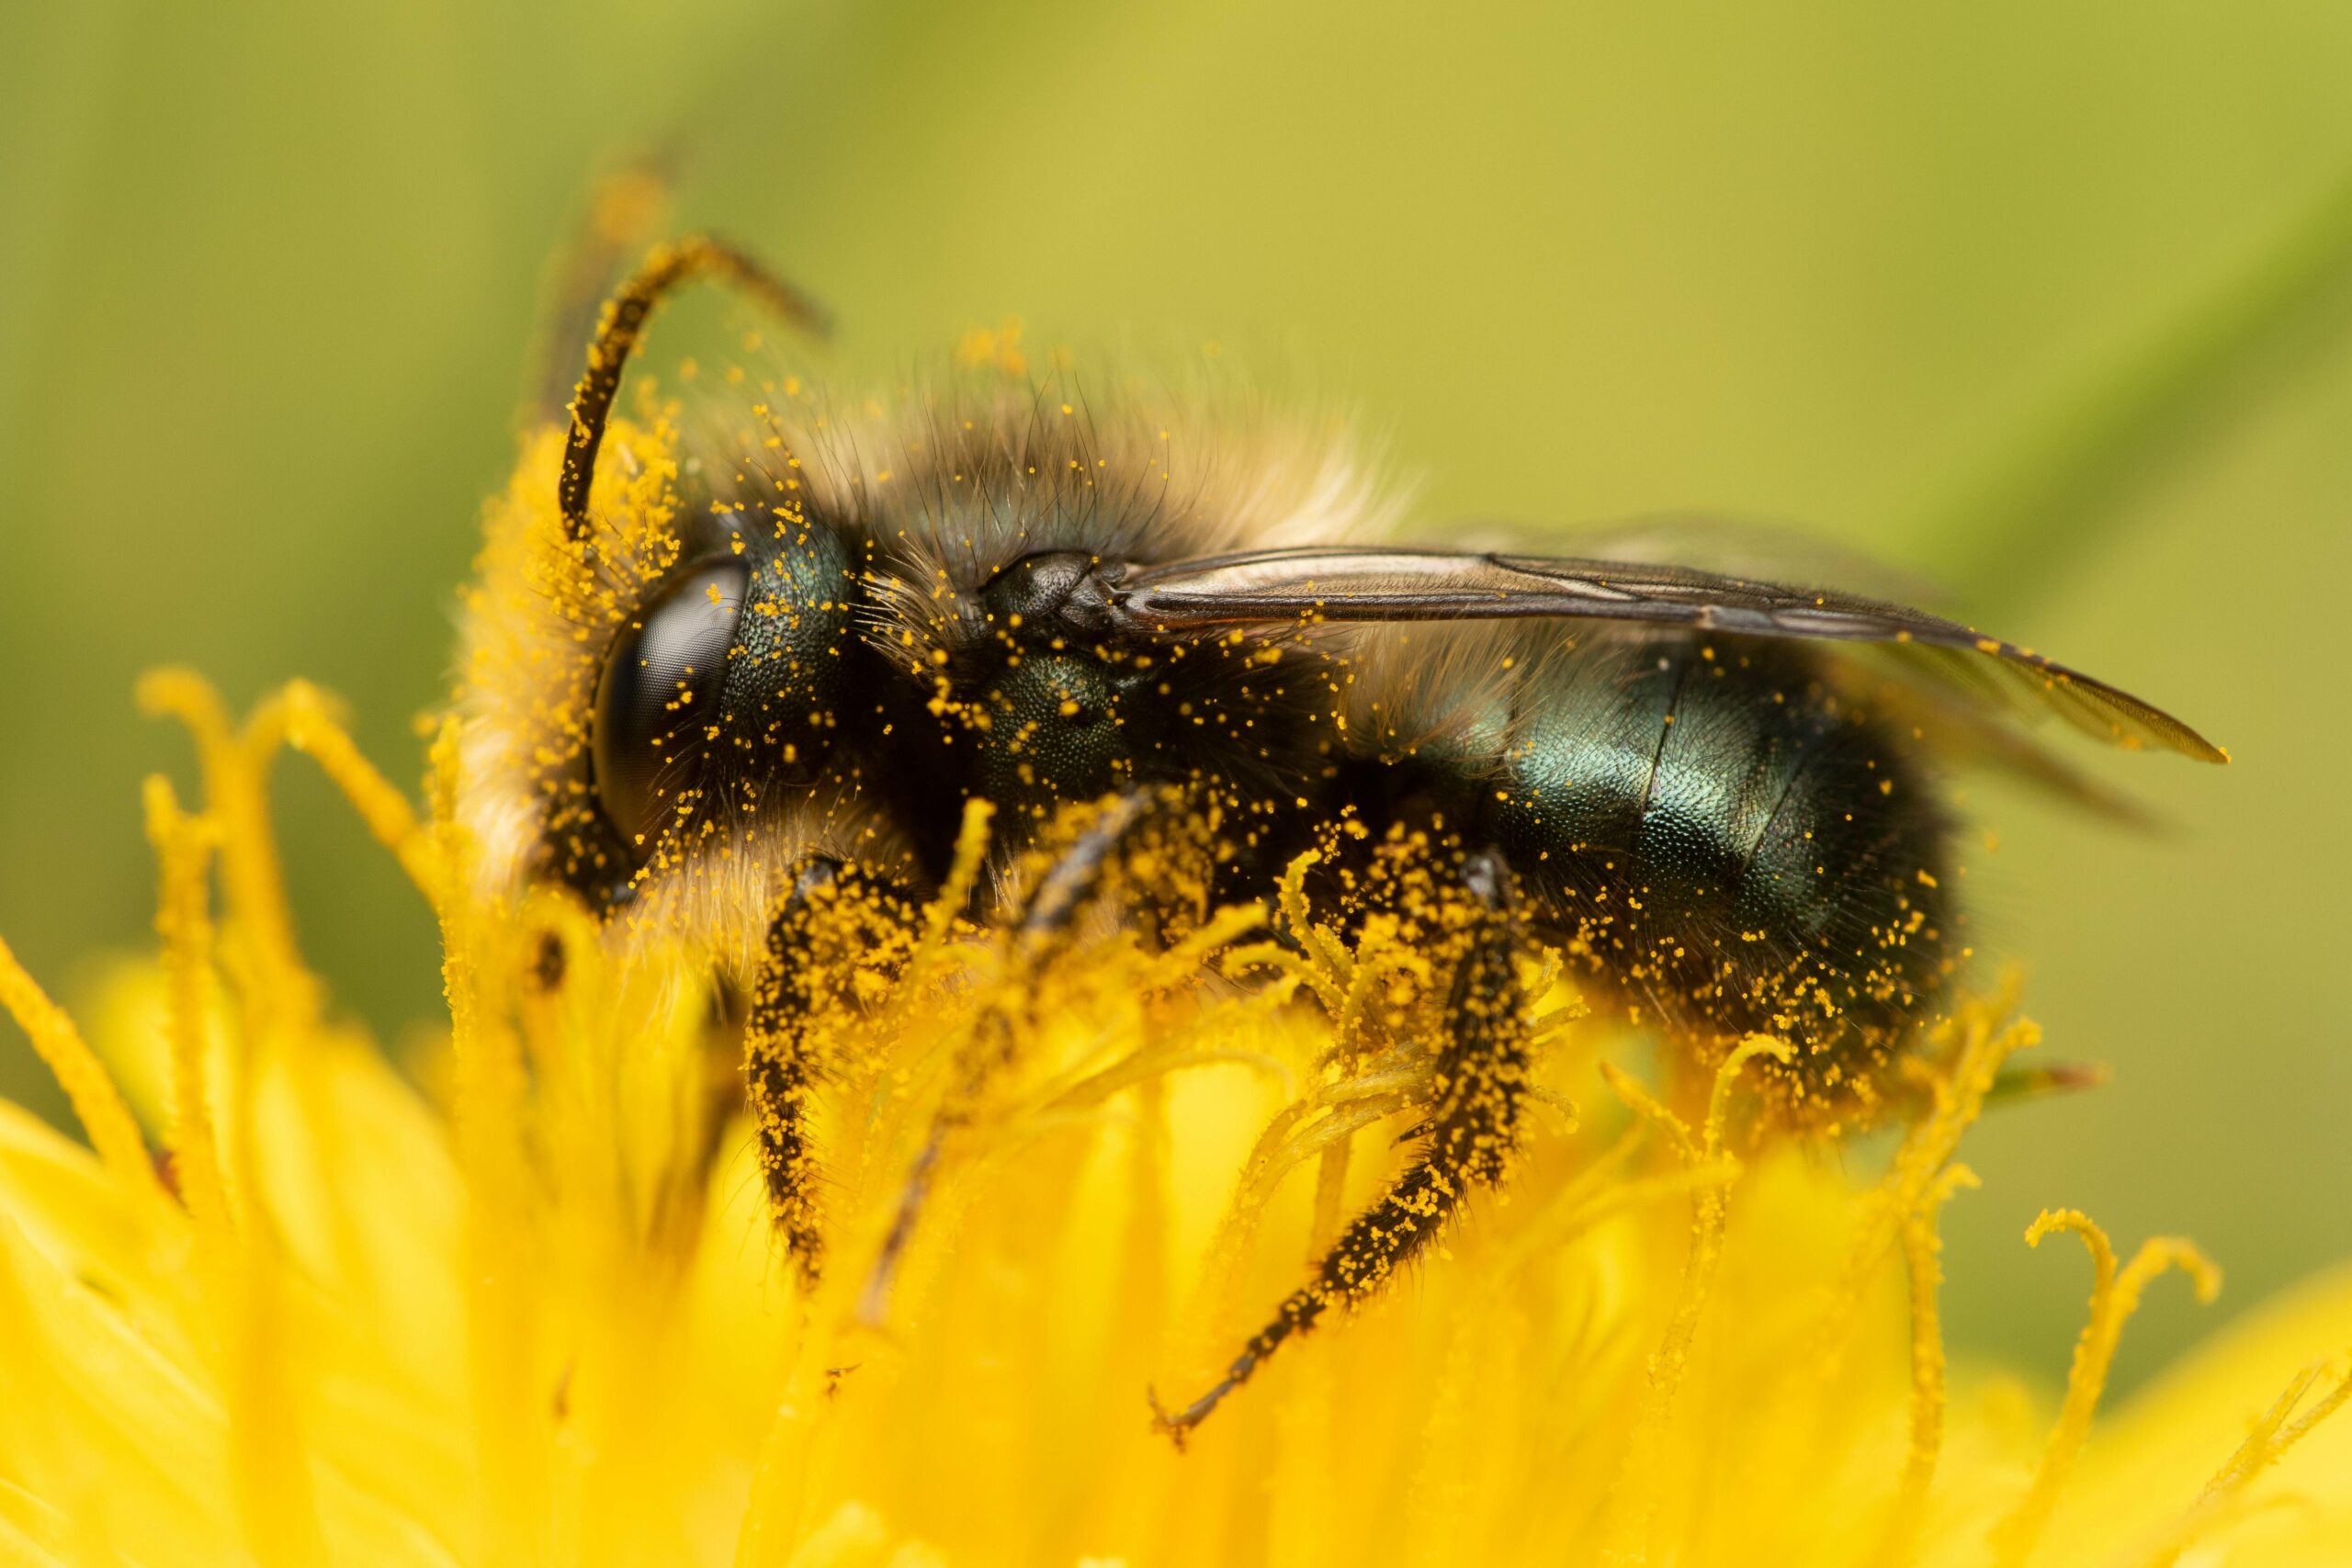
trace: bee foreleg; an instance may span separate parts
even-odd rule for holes
[[[804,861],[772,918],[744,1031],[744,1076],[756,1146],[775,1223],[806,1284],[814,1287],[824,1251],[817,1195],[820,1171],[808,1132],[810,1108],[824,1067],[823,1027],[856,1003],[854,986],[859,970],[889,981],[910,951],[915,922],[911,904],[895,884],[862,868],[825,858]]]
[[[1179,1442],[1286,1340],[1312,1328],[1328,1307],[1358,1304],[1379,1292],[1398,1270],[1434,1239],[1474,1188],[1494,1185],[1505,1174],[1514,1150],[1521,1104],[1526,1095],[1532,1021],[1515,962],[1521,939],[1511,908],[1509,871],[1498,852],[1487,850],[1469,856],[1462,873],[1472,912],[1469,937],[1455,971],[1448,1003],[1449,1032],[1434,1067],[1435,1100],[1417,1134],[1424,1141],[1421,1151],[1375,1202],[1351,1221],[1317,1265],[1308,1282],[1291,1294],[1207,1392],[1173,1414],[1153,1403],[1157,1427]]]

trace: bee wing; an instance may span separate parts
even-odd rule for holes
[[[1458,544],[1510,554],[1539,553],[1542,543],[1565,547],[1580,557],[1690,567],[1736,578],[1793,582],[1837,581],[1876,600],[1943,614],[1954,602],[1948,586],[1802,529],[1765,518],[1674,511],[1581,525],[1539,536],[1504,524],[1473,525],[1456,536]],[[2007,706],[1987,707],[1987,692],[1980,682],[1955,683],[1946,671],[1922,667],[1905,644],[1849,646],[1826,671],[1858,702],[1896,716],[1931,743],[1938,756],[1960,764],[1993,770],[2107,819],[2147,832],[2163,826],[2143,805],[2087,773],[2008,717]]]
[[[1945,614],[1955,602],[1949,585],[1798,526],[1766,517],[1710,512],[1670,511],[1534,530],[1502,520],[1473,520],[1446,528],[1454,548],[1517,557],[1561,552],[1583,558],[1685,567],[1738,579],[1793,583],[1835,582],[1872,599]]]
[[[2002,709],[2051,711],[2087,735],[2129,748],[2161,747],[2206,761],[2226,761],[2226,754],[2177,718],[2132,695],[2016,645],[1907,606],[1826,590],[1805,589],[1669,565],[1520,555],[1365,547],[1262,550],[1116,570],[1110,582],[1114,609],[1123,624],[1141,632],[1199,630],[1228,626],[1558,617],[1671,625],[1731,634],[1883,645],[1913,666],[1922,680]]]
[[[1957,765],[1996,772],[2068,805],[2124,827],[2149,832],[2159,831],[2169,825],[2132,795],[2109,785],[2009,718],[2011,715],[1920,677],[1910,660],[1871,657],[1882,651],[1900,656],[1904,649],[1862,649],[1863,657],[1836,657],[1824,673],[1859,706],[1921,737],[1936,757]]]

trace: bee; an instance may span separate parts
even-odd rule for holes
[[[1883,1065],[1946,995],[1962,954],[1951,878],[1955,826],[1936,783],[1946,760],[1992,760],[2096,801],[2099,791],[2023,735],[2020,718],[2047,713],[2103,741],[2225,761],[2190,727],[2114,686],[1951,620],[1874,597],[1679,565],[1385,543],[1395,509],[1341,439],[1269,423],[1238,434],[1150,406],[1096,406],[1012,378],[880,404],[831,405],[795,381],[721,389],[718,413],[616,420],[614,399],[650,311],[690,278],[726,280],[805,327],[820,320],[807,299],[726,244],[695,238],[658,248],[605,307],[564,430],[549,429],[494,522],[468,612],[464,814],[494,886],[561,885],[595,911],[615,942],[684,935],[745,998],[745,1078],[775,1217],[788,1251],[813,1275],[825,1245],[807,1114],[815,1078],[797,1029],[829,985],[809,910],[855,886],[878,953],[948,874],[967,803],[993,802],[1008,850],[1036,841],[1066,803],[1105,803],[1023,896],[985,881],[973,911],[1059,942],[1114,854],[1179,800],[1215,807],[1220,897],[1264,898],[1285,865],[1340,822],[1425,833],[1442,847],[1454,905],[1437,1096],[1412,1158],[1201,1399],[1162,1419],[1180,1437],[1286,1340],[1394,1275],[1471,1191],[1500,1179],[1524,1098],[1531,1013],[1517,958],[1534,942],[1576,953],[1592,987],[1703,1061],[1758,1032],[1792,1043],[1777,1090],[1794,1113],[1830,1122],[1868,1110]]]

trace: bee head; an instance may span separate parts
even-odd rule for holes
[[[698,276],[733,284],[806,327],[818,317],[806,299],[720,243],[692,238],[656,250],[605,306],[565,420],[534,433],[513,479],[490,508],[480,580],[467,593],[460,816],[478,848],[474,872],[485,889],[562,886],[600,915],[632,907],[628,928],[714,941],[747,966],[773,901],[798,860],[815,854],[884,869],[916,883],[944,875],[967,802],[993,801],[1012,839],[1057,803],[1133,784],[1211,784],[1234,795],[1295,801],[1336,766],[1339,674],[1301,640],[1148,627],[1119,610],[1125,564],[1209,556],[1264,539],[1343,536],[1375,520],[1383,502],[1329,426],[1274,421],[1235,435],[1225,407],[1101,403],[998,376],[855,401],[829,396],[795,373],[759,378],[749,410],[735,405],[740,372],[689,397],[645,395],[625,418],[615,399],[651,310],[673,288]]]

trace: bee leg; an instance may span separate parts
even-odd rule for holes
[[[1104,870],[1149,811],[1151,794],[1137,788],[1112,798],[1090,825],[1066,846],[1031,892],[1012,937],[1012,990],[1024,994],[1029,981],[1068,948],[1079,915],[1100,885]],[[956,1079],[933,1119],[924,1145],[910,1167],[893,1219],[861,1297],[860,1316],[871,1325],[885,1321],[895,1274],[929,1191],[931,1179],[947,1139],[969,1120],[978,1096],[995,1072],[1010,1063],[1015,1047],[1013,1021],[1001,1008],[991,1008],[980,1021],[974,1048],[957,1066]]]
[[[772,919],[743,1032],[746,1096],[753,1119],[757,1156],[768,1190],[772,1216],[806,1285],[814,1287],[824,1252],[817,1199],[819,1168],[808,1134],[809,1113],[822,1067],[818,1025],[855,1002],[854,987],[860,970],[887,982],[894,978],[911,948],[915,919],[912,904],[897,884],[856,866],[822,857],[804,861]]]
[[[1509,871],[1500,854],[1489,849],[1469,856],[1462,873],[1471,911],[1468,939],[1454,972],[1449,1003],[1450,1034],[1434,1065],[1435,1100],[1416,1135],[1425,1141],[1419,1156],[1397,1176],[1381,1198],[1348,1224],[1305,1284],[1287,1298],[1210,1389],[1179,1411],[1168,1412],[1152,1400],[1156,1427],[1182,1446],[1186,1436],[1287,1339],[1310,1330],[1330,1306],[1356,1304],[1371,1297],[1437,1235],[1474,1188],[1496,1184],[1507,1170],[1527,1089],[1530,1029],[1527,1002],[1514,963],[1521,937],[1511,910]]]

